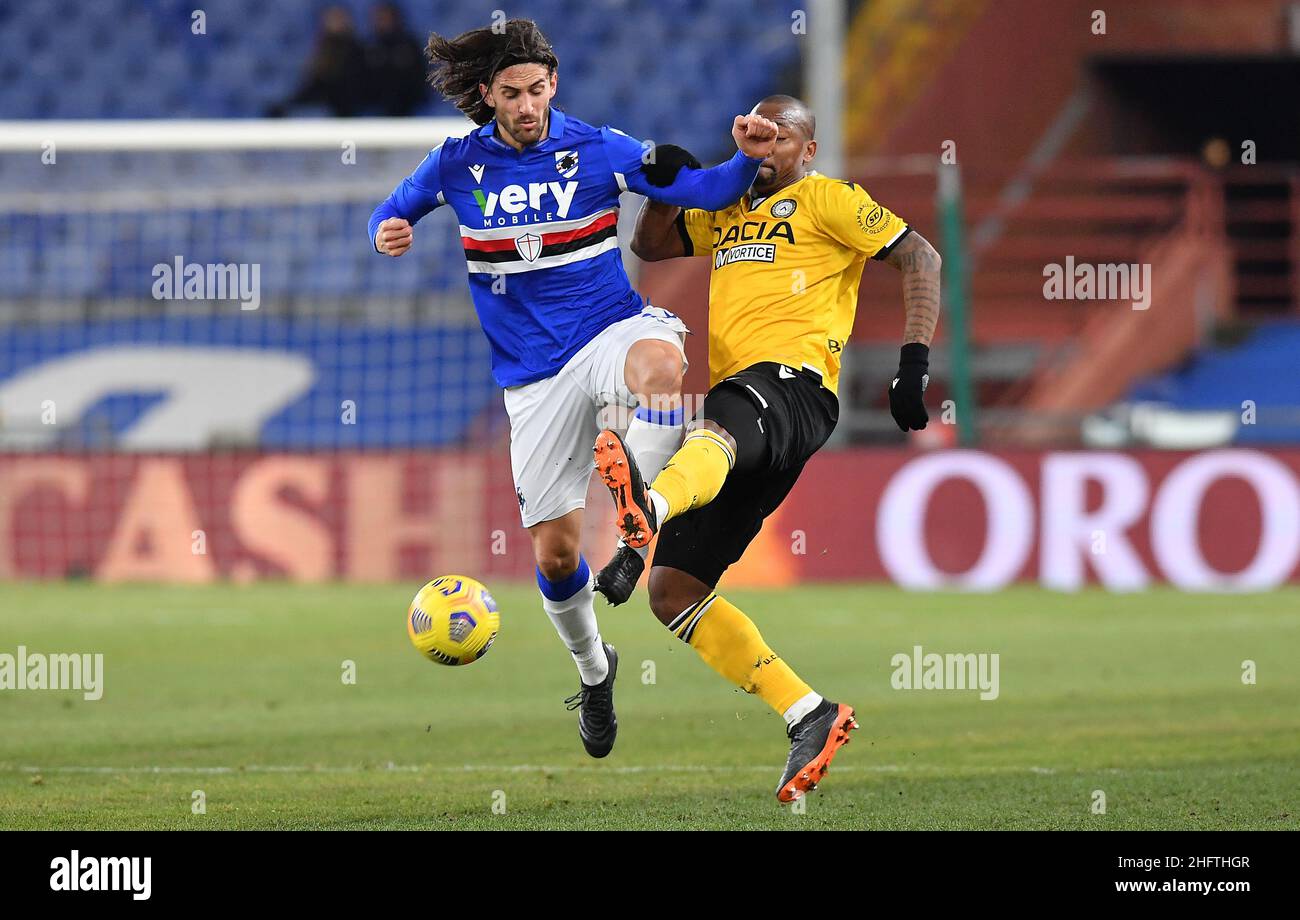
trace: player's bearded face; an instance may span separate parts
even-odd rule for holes
[[[521,64],[507,68],[496,75],[486,97],[493,106],[499,127],[519,144],[526,145],[539,141],[547,127],[549,104],[556,91],[557,74],[549,73],[545,66],[538,64]]]

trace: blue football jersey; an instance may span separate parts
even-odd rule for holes
[[[643,155],[652,147],[607,126],[596,128],[552,108],[547,138],[518,151],[496,138],[494,122],[437,146],[373,213],[368,225],[372,248],[380,221],[400,216],[413,224],[439,205],[450,205],[457,216],[473,302],[491,348],[493,376],[501,387],[522,385],[552,376],[578,351],[606,327],[640,312],[644,301],[629,283],[618,248],[617,227],[620,194],[627,189],[670,204],[716,210],[734,203],[751,185],[761,161],[738,152],[730,161],[707,171],[683,169],[670,187],[651,187],[643,173]]]

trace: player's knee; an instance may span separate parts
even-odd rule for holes
[[[648,582],[648,592],[651,611],[659,621],[665,625],[669,624],[686,609],[700,600],[709,593],[707,587],[702,590],[700,584],[693,579],[687,578],[677,571],[664,568],[652,568]]]
[[[579,567],[579,554],[576,548],[570,552],[563,549],[555,550],[539,550],[536,554],[537,568],[546,579],[553,582],[561,581],[573,574]]]
[[[693,421],[688,428],[692,431],[702,429],[708,430],[719,435],[730,447],[734,457],[737,450],[737,444],[736,440],[726,428],[718,422],[707,418],[701,418]]]
[[[626,372],[628,386],[633,393],[644,396],[657,395],[674,395],[680,392],[684,371],[684,365],[681,351],[669,343],[652,339],[638,342],[629,353]]]
[[[560,581],[572,575],[579,567],[581,554],[579,541],[563,539],[556,535],[548,535],[547,538],[536,540],[534,544],[534,550],[537,567],[543,577],[550,581]]]

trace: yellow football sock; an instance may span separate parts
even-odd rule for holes
[[[650,487],[667,501],[668,511],[658,523],[662,525],[667,520],[693,508],[706,504],[718,495],[734,463],[734,456],[730,447],[720,435],[707,429],[699,429],[687,435],[682,445],[655,479]]]
[[[710,594],[677,617],[669,626],[677,636],[690,644],[713,669],[748,693],[756,693],[781,716],[799,700],[812,692],[811,688],[767,645],[753,622],[738,608],[716,594]]]

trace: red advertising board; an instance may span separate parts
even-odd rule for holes
[[[913,588],[995,589],[1020,580],[1068,591],[1092,582],[1117,591],[1167,583],[1189,590],[1257,590],[1300,579],[1300,451],[1226,449],[1201,452],[1022,451],[1018,452],[850,450],[820,454],[808,466],[795,489],[726,580],[731,585],[780,585],[806,580],[882,580]],[[423,579],[449,571],[489,578],[530,578],[533,566],[504,452],[370,452],[323,454],[213,453],[209,454],[0,454],[0,578],[91,577],[108,581],[137,580],[193,583],[271,577],[306,581]],[[602,564],[612,546],[607,498],[593,487],[585,550],[593,564]]]

